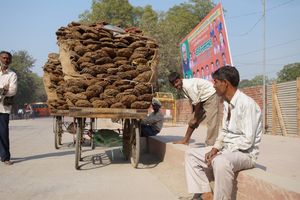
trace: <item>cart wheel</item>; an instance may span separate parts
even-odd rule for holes
[[[139,162],[140,154],[140,123],[138,120],[134,119],[132,119],[130,126],[130,141],[131,151],[130,157],[131,163],[134,168],[137,168]]]
[[[90,141],[91,145],[91,149],[94,150],[95,148],[95,142],[93,133],[92,133]]]
[[[61,145],[62,145],[62,140],[63,128],[63,124],[64,118],[61,116],[59,117],[60,121],[59,119],[59,124],[58,129],[59,127],[58,132],[59,130],[58,134],[59,132],[58,137],[58,144]]]
[[[90,121],[91,119],[90,124],[90,135],[91,133],[90,137],[91,149],[94,150],[95,149],[95,145],[94,132],[93,132],[95,129],[95,118],[91,118]]]
[[[130,155],[130,121],[129,119],[125,119],[123,130],[123,155],[125,160],[128,160]]]
[[[79,170],[79,162],[81,159],[81,141],[83,130],[83,123],[82,118],[77,118],[77,123],[76,136],[75,153],[75,169]]]
[[[58,116],[54,117],[55,122],[53,123],[55,123],[54,128],[54,135],[55,135],[54,139],[55,149],[59,149],[59,145],[63,144],[62,143],[62,120],[61,116]]]

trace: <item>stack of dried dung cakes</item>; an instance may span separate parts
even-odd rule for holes
[[[61,64],[59,60],[59,54],[55,53],[51,53],[49,54],[48,55],[48,59],[43,68],[44,71],[43,80],[46,92],[48,99],[48,104],[51,112],[53,112],[57,110],[66,110],[68,109],[68,105],[65,98],[64,99],[64,94],[65,82],[63,76],[62,68]]]
[[[103,108],[125,108],[146,109],[150,106],[156,81],[156,69],[158,62],[158,45],[153,39],[139,35],[130,33],[113,31],[108,29],[104,26],[97,24],[88,25],[72,22],[66,27],[60,27],[56,33],[60,52],[60,61],[63,73],[63,77],[65,81],[64,96],[68,106]]]

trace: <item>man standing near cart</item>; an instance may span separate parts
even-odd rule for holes
[[[213,84],[209,81],[200,78],[196,78],[186,79],[181,78],[180,74],[176,72],[172,72],[169,76],[169,81],[177,90],[182,92],[186,98],[187,98],[191,101],[193,109],[193,116],[190,120],[184,138],[181,140],[173,142],[176,144],[183,144],[188,145],[190,139],[193,132],[206,117],[207,121],[207,134],[205,142],[207,146],[213,145],[218,135],[219,127],[219,115],[218,117],[219,109],[219,98],[217,97],[215,89],[213,88]]]
[[[5,51],[1,51],[0,54],[0,63],[1,67],[0,72],[0,91],[1,89],[0,98],[0,154],[1,160],[4,164],[9,165],[10,165],[14,164],[10,161],[11,157],[10,153],[9,134],[9,114],[11,113],[12,103],[12,97],[16,94],[17,90],[17,74],[9,69],[9,65],[10,65],[12,60],[12,56],[9,52]]]

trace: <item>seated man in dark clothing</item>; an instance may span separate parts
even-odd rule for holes
[[[154,136],[158,134],[161,130],[163,125],[164,116],[163,115],[160,111],[161,104],[159,100],[154,98],[152,100],[152,104],[153,112],[148,116],[142,120],[141,125],[141,132],[142,136]]]

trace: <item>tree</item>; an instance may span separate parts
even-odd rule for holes
[[[43,82],[43,79],[36,74],[33,73],[32,76],[34,80],[34,81],[37,86],[35,91],[34,102],[46,102],[47,100],[47,96]]]
[[[98,22],[100,21],[104,21],[117,26],[123,27],[128,27],[133,25],[134,23],[133,6],[127,1],[129,0],[93,0],[92,4],[91,11],[87,11],[80,15],[79,17],[81,22],[92,23]]]
[[[160,90],[165,91],[172,91],[170,86],[167,79],[169,72],[174,71],[181,72],[180,51],[179,44],[184,37],[205,17],[214,6],[214,4],[210,1],[192,0],[188,3],[183,3],[170,8],[170,10],[161,16],[162,18],[159,23],[157,40],[158,40],[160,47],[160,61],[159,68]]]
[[[158,19],[158,14],[153,10],[151,6],[146,6],[142,11],[141,9],[141,13],[140,20],[138,26],[139,26],[142,31],[143,29],[144,34],[150,36],[155,37],[156,34],[158,30],[157,31]],[[136,12],[137,13],[138,13],[137,9]]]
[[[263,75],[258,75],[256,76],[252,79],[251,80],[245,79],[240,81],[239,86],[239,88],[252,87],[252,86],[263,85]],[[265,76],[266,84],[268,81],[267,76],[266,78]]]
[[[280,70],[277,74],[278,76],[277,81],[278,83],[290,81],[295,80],[298,78],[296,77],[300,77],[300,63],[294,63],[286,65],[285,65],[282,70]]]
[[[18,90],[16,96],[15,95],[14,109],[18,109],[18,108],[23,106],[25,102],[26,103],[29,103],[37,101],[45,100],[45,93],[42,82],[42,78],[37,76],[36,74],[31,71],[31,69],[33,66],[35,61],[26,51],[22,50],[23,51],[13,52],[12,54],[12,58],[11,69],[17,74],[18,80]]]

